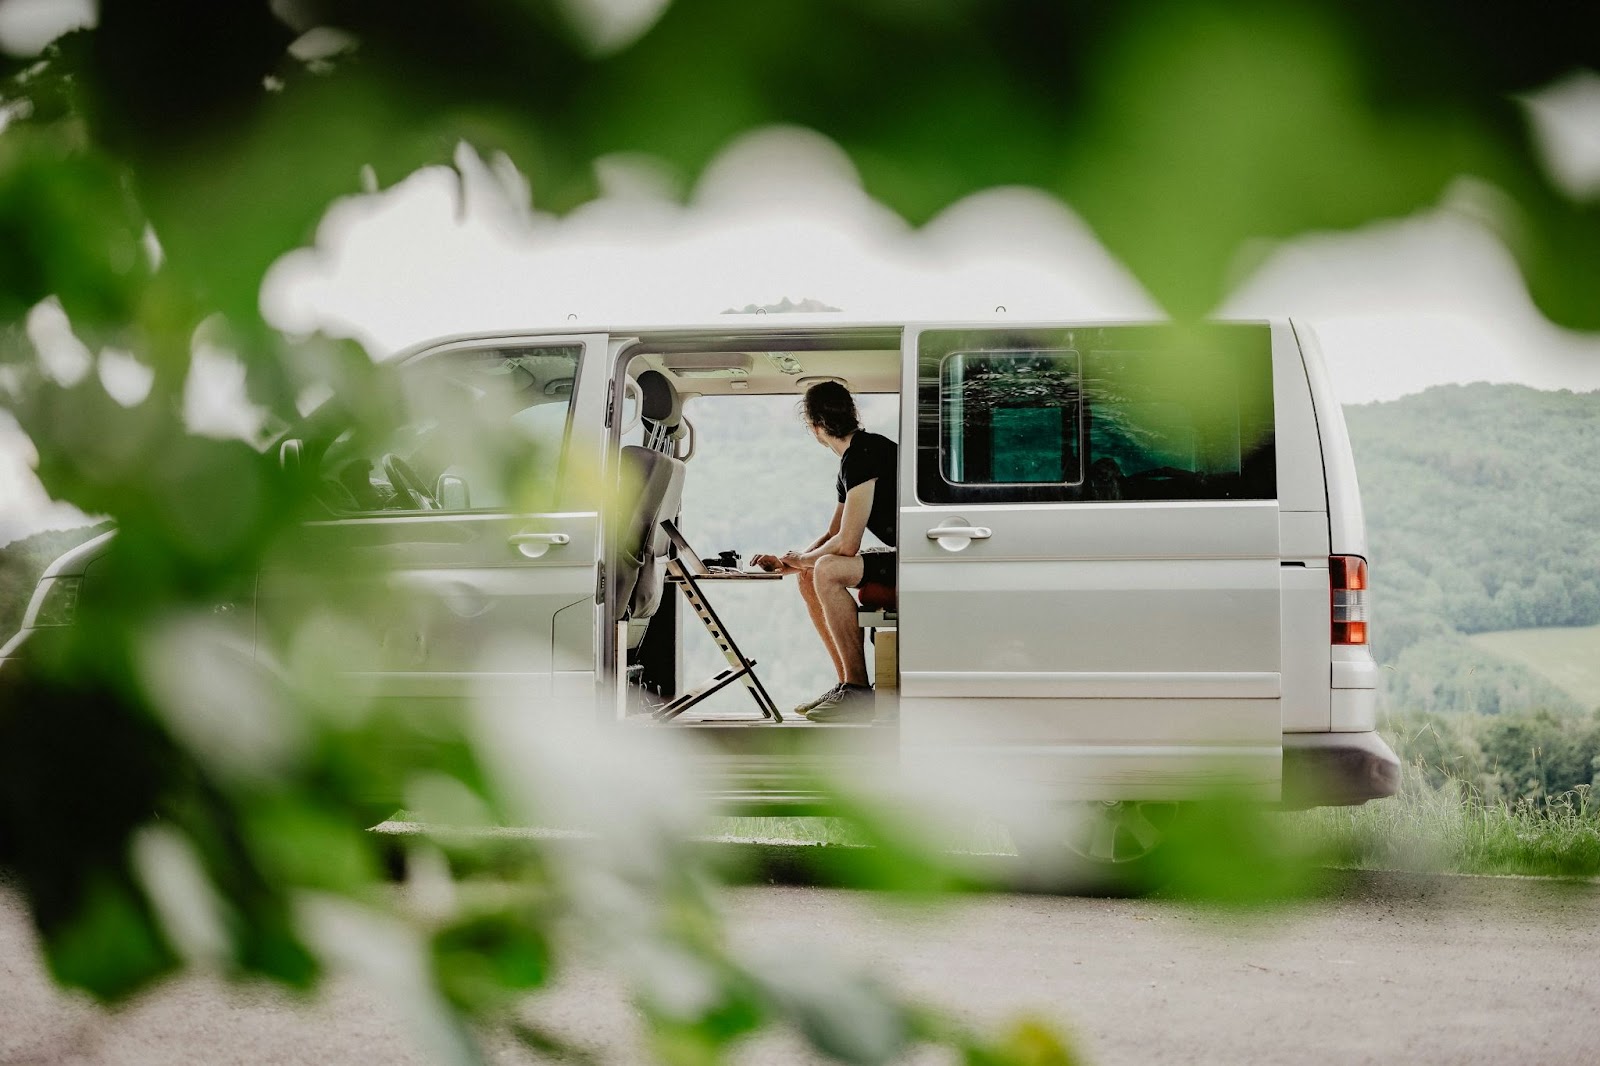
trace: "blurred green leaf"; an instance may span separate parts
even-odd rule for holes
[[[127,175],[106,158],[85,148],[81,130],[70,123],[53,127],[25,123],[0,135],[0,249],[0,322],[19,319],[36,303],[53,294],[78,324],[101,329],[129,320],[150,271],[141,245],[143,220],[126,186]]]
[[[511,995],[540,987],[548,981],[553,967],[552,951],[543,929],[547,916],[520,910],[497,910],[464,917],[442,929],[433,937],[433,964],[435,976],[447,999],[466,1012],[479,1013],[502,1004]]]
[[[157,928],[153,915],[137,891],[125,883],[116,883],[103,871],[90,874],[77,911],[53,930],[45,943],[45,952],[52,975],[60,982],[85,990],[106,1001],[121,999],[176,967],[177,960]]]
[[[370,843],[353,821],[305,801],[310,797],[286,796],[253,801],[243,812],[245,833],[261,866],[273,882],[351,894],[373,883],[378,874]]]
[[[1036,1019],[1024,1019],[1017,1022],[997,1040],[988,1043],[972,1042],[964,1050],[964,1060],[968,1066],[1075,1066],[1083,1061],[1063,1038],[1044,1022]]]
[[[1152,882],[1173,895],[1201,902],[1237,906],[1253,906],[1279,903],[1306,896],[1315,886],[1313,856],[1286,835],[1281,818],[1258,804],[1224,795],[1184,804],[1168,828],[1166,841],[1152,854]]]

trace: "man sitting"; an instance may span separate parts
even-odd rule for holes
[[[840,456],[836,507],[829,528],[804,551],[789,551],[782,556],[756,555],[751,561],[765,569],[794,570],[809,615],[834,664],[838,683],[824,694],[795,708],[795,712],[813,721],[870,721],[874,715],[874,696],[867,674],[862,631],[857,622],[857,605],[849,590],[868,583],[894,585],[897,508],[897,445],[888,438],[861,428],[851,392],[840,383],[827,381],[808,388],[801,403],[801,416],[817,441]],[[862,550],[861,539],[868,530],[890,548]]]

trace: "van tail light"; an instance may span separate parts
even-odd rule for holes
[[[1334,645],[1366,645],[1368,641],[1368,626],[1367,603],[1368,573],[1366,560],[1360,556],[1346,555],[1333,555],[1329,560],[1331,603],[1331,640]]]

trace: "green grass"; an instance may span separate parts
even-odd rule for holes
[[[1600,707],[1600,626],[1519,629],[1475,634],[1468,638],[1473,645],[1492,654],[1527,666],[1570,694],[1584,707]]]
[[[1600,805],[1587,784],[1547,798],[1520,798],[1507,803],[1484,801],[1459,781],[1448,781],[1442,789],[1430,786],[1419,767],[1407,766],[1399,796],[1353,808],[1323,808],[1286,816],[1297,821],[1315,852],[1331,864],[1354,867],[1482,874],[1578,877],[1600,877]]]
[[[1353,808],[1326,808],[1282,814],[1284,839],[1295,841],[1297,857],[1340,867],[1457,873],[1573,877],[1600,877],[1600,803],[1587,785],[1544,799],[1523,798],[1507,803],[1484,800],[1455,779],[1436,789],[1415,765],[1404,768],[1400,795]],[[865,843],[864,837],[847,822],[826,818],[719,818],[713,832],[729,838],[808,843]],[[953,850],[1006,854],[1015,851],[1002,826],[975,826],[943,845]]]

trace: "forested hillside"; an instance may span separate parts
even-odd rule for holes
[[[1366,510],[1372,567],[1375,651],[1385,665],[1391,704],[1408,709],[1498,711],[1524,705],[1570,706],[1572,699],[1522,666],[1488,657],[1461,639],[1461,634],[1541,626],[1573,626],[1600,623],[1600,489],[1595,482],[1595,463],[1600,454],[1600,393],[1544,392],[1520,386],[1479,384],[1437,387],[1399,400],[1346,408]]]
[[[1389,652],[1399,650],[1413,639],[1410,625],[1420,618],[1441,617],[1462,632],[1600,623],[1600,491],[1595,467],[1600,457],[1600,393],[1542,392],[1517,385],[1442,386],[1394,402],[1348,407],[1347,417],[1358,463],[1373,555],[1382,564],[1383,598],[1396,604],[1385,616]]]
[[[41,532],[0,547],[0,644],[8,639],[21,625],[22,617],[41,574],[54,559],[108,527],[103,524],[67,530]]]

